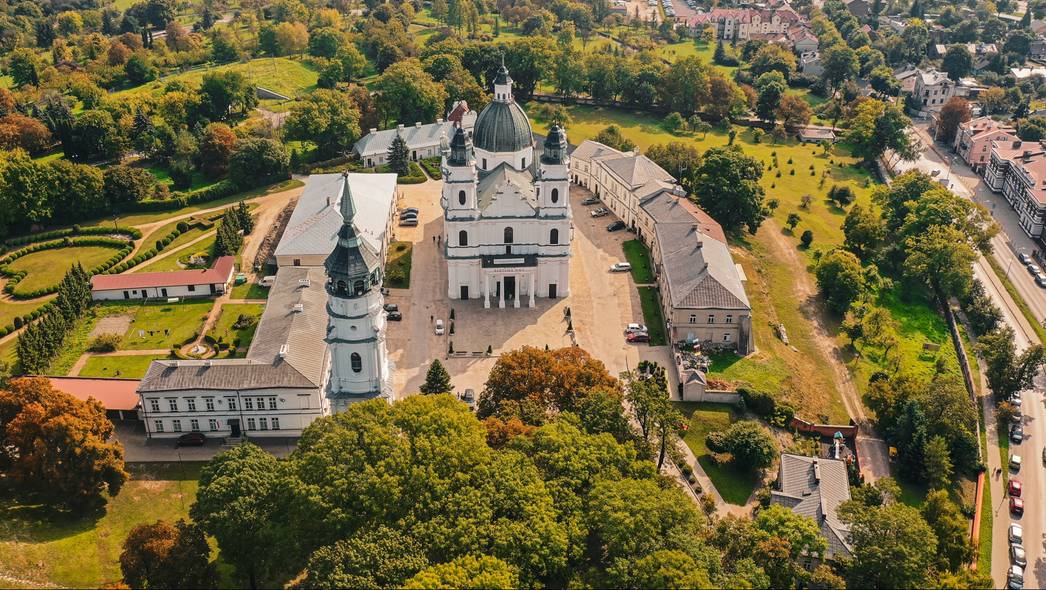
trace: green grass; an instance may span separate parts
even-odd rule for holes
[[[269,288],[260,285],[256,283],[252,283],[248,282],[243,284],[234,286],[231,291],[231,299],[267,299],[269,292]]]
[[[134,318],[120,345],[120,349],[133,350],[163,349],[182,344],[196,335],[213,304],[213,300],[190,300],[177,303],[150,303],[134,307],[128,307],[127,311],[134,314]],[[139,330],[144,330],[144,337],[139,337]]]
[[[724,430],[737,420],[732,406],[725,404],[717,404],[701,402],[675,402],[676,407],[688,421],[689,428],[683,438],[714,485],[719,493],[728,504],[744,505],[759,481],[755,473],[741,471],[728,464],[723,466],[716,463],[705,443],[706,437],[710,432]]]
[[[214,340],[237,346],[234,357],[244,357],[253,338],[257,325],[257,321],[265,310],[265,304],[224,304],[221,309],[220,316],[209,334]],[[238,329],[233,326],[241,315],[255,318],[255,322],[247,328]]]
[[[410,280],[412,260],[412,243],[403,241],[394,241],[389,245],[388,252],[388,259],[386,263],[386,286],[390,288],[406,289],[410,287]]]
[[[232,71],[244,74],[253,84],[293,98],[310,92],[315,89],[319,73],[304,62],[284,57],[277,58],[258,58],[247,62],[222,65],[199,69],[164,77],[144,85],[114,93],[110,96],[119,99],[146,93],[159,93],[169,82],[177,80],[192,85],[199,84],[205,74],[219,72]]]
[[[979,542],[977,564],[979,570],[985,572],[991,572],[992,551],[993,507],[991,493],[990,474],[985,472],[984,486],[982,494],[981,511],[981,519],[979,531]],[[980,438],[979,442],[982,456],[986,458],[988,451],[986,430],[983,419],[983,413],[978,410],[978,419],[980,423]]]
[[[1015,302],[1023,315],[1035,332],[1041,342],[1046,342],[1046,330],[1036,318],[1021,295],[1018,292],[1009,277],[993,255],[985,257],[1008,293]]]
[[[180,518],[188,518],[188,510],[196,495],[200,464],[196,463],[146,464],[128,465],[133,476],[117,496],[111,499],[103,514],[80,517],[54,511],[26,499],[6,497],[0,499],[0,573],[37,582],[36,586],[51,585],[79,588],[95,588],[121,580],[118,558],[123,541],[133,527],[162,519],[172,522]]]
[[[659,292],[658,287],[638,287],[639,296],[644,317],[644,321],[647,327],[650,339],[649,346],[661,346],[667,344],[665,329],[665,322],[662,315]]]
[[[103,246],[78,246],[44,250],[32,253],[13,261],[9,266],[14,272],[23,271],[29,273],[16,285],[16,292],[23,293],[47,288],[60,282],[68,269],[78,261],[88,271],[100,265],[119,251],[115,248]]]
[[[142,168],[152,174],[158,183],[166,184],[171,190],[175,190],[173,187],[173,181],[168,170],[164,168],[155,166],[147,166]],[[193,191],[201,189],[217,183],[218,181],[205,177],[200,171],[194,171],[191,178],[190,186],[185,189],[178,189]]]
[[[48,298],[27,303],[20,303],[12,301],[4,301],[0,302],[0,327],[6,326],[12,324],[15,318],[21,316],[28,314],[45,304],[51,298]]]
[[[169,355],[123,355],[119,356],[93,356],[89,358],[77,376],[86,377],[128,378],[139,379],[143,377],[152,361],[167,358]]]
[[[170,254],[166,256],[136,267],[133,272],[157,272],[187,270],[188,266],[188,259],[194,255],[199,255],[210,260],[211,251],[216,237],[216,231],[212,228],[187,239],[186,242],[199,238],[204,235],[209,235],[209,237],[197,242],[192,246]],[[169,246],[162,253],[172,252],[176,248],[185,244]]]
[[[638,284],[651,284],[655,282],[655,278],[652,269],[649,252],[643,243],[636,239],[627,241],[622,244],[623,249],[626,260],[631,264],[631,273],[634,281]]]

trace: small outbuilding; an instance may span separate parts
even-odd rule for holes
[[[799,129],[797,136],[801,142],[812,143],[819,143],[823,141],[834,143],[837,139],[835,134],[831,129],[818,127],[804,127]]]
[[[119,421],[137,420],[140,399],[137,393],[139,380],[133,379],[72,377],[46,377],[54,389],[68,394],[82,401],[93,398],[103,405],[110,420]]]
[[[203,297],[224,294],[232,280],[235,268],[235,258],[231,256],[218,257],[209,269],[105,275],[95,275],[91,277],[92,299],[98,301]]]

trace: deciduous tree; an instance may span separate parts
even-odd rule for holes
[[[119,559],[124,582],[130,587],[154,590],[164,589],[199,588],[216,588],[217,578],[215,567],[210,561],[210,547],[204,534],[196,525],[180,520],[173,525],[162,520],[152,524],[138,525],[131,530],[124,542]]]
[[[699,168],[694,189],[700,206],[729,231],[737,232],[745,228],[753,234],[767,215],[764,205],[765,192],[758,182],[763,172],[762,163],[744,154],[738,146],[711,148],[705,152],[702,164]]]

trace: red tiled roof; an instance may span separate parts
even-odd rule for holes
[[[85,401],[89,398],[93,398],[99,401],[108,410],[133,410],[138,406],[139,398],[137,391],[139,380],[133,379],[98,378],[64,377],[45,377],[55,389],[66,393],[80,400]]]
[[[465,114],[470,111],[468,104],[465,100],[459,100],[456,104],[452,112],[447,116],[447,121],[460,122]]]
[[[191,270],[168,272],[139,273],[108,275],[95,275],[91,277],[92,291],[170,287],[188,285],[223,284],[228,281],[234,268],[235,258],[231,256],[224,256],[217,259],[211,268],[202,270]]]

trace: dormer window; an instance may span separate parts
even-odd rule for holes
[[[365,284],[363,280],[357,280],[354,284],[354,294],[357,296],[361,295],[364,292]]]

